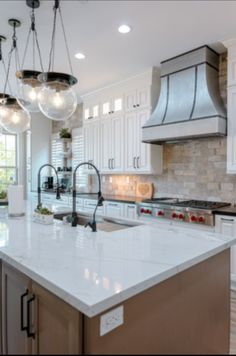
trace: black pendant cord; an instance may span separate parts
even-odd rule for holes
[[[35,71],[35,53],[36,51],[35,46],[37,49],[38,55],[40,63],[41,71],[44,72],[42,57],[40,48],[39,43],[38,36],[36,28],[35,13],[33,8],[30,16],[31,20],[31,25],[29,30],[28,33],[26,44],[23,56],[21,67],[23,70],[24,66],[26,57],[26,53],[27,54],[30,41],[31,34],[32,34],[32,38],[33,44],[32,42],[33,54],[33,68]]]
[[[60,19],[63,33],[64,41],[65,43],[68,60],[69,65],[71,74],[73,75],[73,71],[72,64],[70,57],[69,47],[67,39],[66,34],[64,23],[60,6],[60,2],[59,0],[55,0],[54,8],[53,9],[54,13],[53,26],[52,36],[51,43],[51,47],[49,57],[49,64],[48,71],[49,73],[54,66],[55,52],[56,30],[57,20],[57,12],[59,12]]]

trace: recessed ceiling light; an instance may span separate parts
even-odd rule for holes
[[[76,56],[75,57],[78,59],[85,59],[86,56],[82,53],[78,53],[74,55]]]
[[[123,34],[126,34],[130,32],[131,31],[131,27],[128,25],[121,25],[118,29],[119,32]]]

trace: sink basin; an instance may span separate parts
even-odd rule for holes
[[[113,218],[105,218],[97,217],[97,229],[101,231],[110,232],[121,230],[133,227],[140,225],[139,223],[133,222],[125,221],[121,219]],[[91,216],[83,214],[78,214],[78,225],[85,226],[90,220],[91,222]],[[67,216],[71,216],[71,213],[56,213],[58,214],[54,214],[54,218],[58,220],[63,220],[63,218]]]

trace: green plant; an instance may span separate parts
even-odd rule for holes
[[[53,212],[49,210],[49,209],[45,207],[42,207],[37,209],[34,211],[42,215],[53,215]]]
[[[0,199],[6,199],[7,197],[7,192],[3,190],[1,191],[0,192]]]
[[[71,138],[71,134],[68,128],[62,128],[60,131],[59,136],[60,134],[60,138]]]

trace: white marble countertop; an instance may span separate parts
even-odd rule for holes
[[[73,228],[58,221],[51,225],[46,226],[33,222],[30,213],[23,218],[8,218],[0,215],[0,258],[19,270],[50,291],[61,298],[86,315],[92,317],[151,287],[188,268],[228,248],[236,242],[235,238],[228,237],[205,231],[200,231],[163,224],[148,224],[107,233],[101,231],[94,233],[80,226]]]

